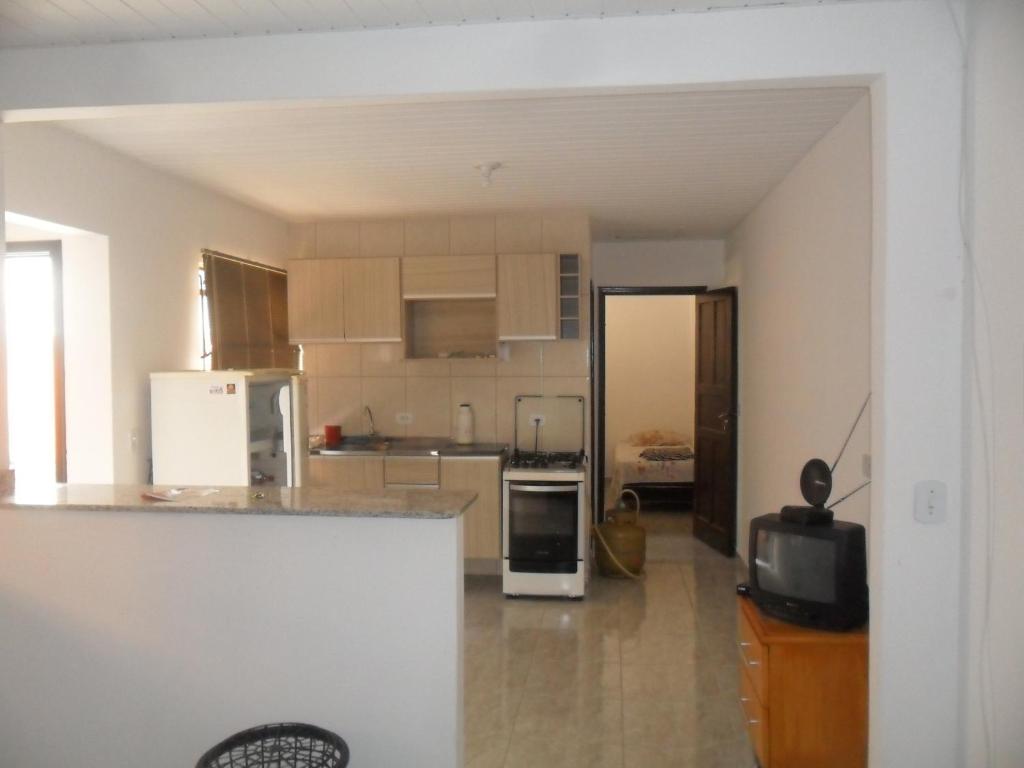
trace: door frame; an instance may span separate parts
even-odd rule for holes
[[[595,324],[592,330],[591,339],[597,345],[594,361],[593,401],[595,405],[592,424],[597,417],[596,428],[592,430],[592,497],[595,501],[595,521],[604,522],[605,500],[604,496],[606,397],[606,299],[610,296],[682,296],[703,294],[709,289],[706,285],[694,286],[645,286],[641,287],[619,286],[592,286],[592,292],[596,290]]]
[[[67,483],[67,445],[66,422],[65,364],[64,338],[62,244],[60,240],[46,240],[44,241],[5,242],[5,257],[37,253],[48,253],[51,259],[54,293],[54,371],[55,473],[56,483]]]

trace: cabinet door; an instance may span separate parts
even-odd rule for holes
[[[342,490],[363,491],[382,490],[384,486],[383,473],[383,457],[345,456],[312,456],[309,461],[310,485],[335,487]]]
[[[294,259],[288,261],[287,271],[289,340],[293,343],[308,341],[344,341],[345,333],[343,303],[343,274],[342,259]]]
[[[464,513],[464,557],[469,558],[482,558],[499,559],[501,555],[501,492],[500,459],[493,457],[462,457],[456,458],[442,457],[441,462],[441,490],[460,490],[477,492],[477,498]]]
[[[400,341],[402,337],[400,278],[400,258],[359,258],[341,260],[344,265],[344,314],[346,339],[353,341]]]
[[[466,256],[411,257],[402,259],[402,297],[407,299],[492,298],[496,295],[496,268],[494,255]]]
[[[498,337],[503,340],[542,339],[557,339],[557,263],[555,254],[502,255],[498,256],[497,312],[498,318]]]

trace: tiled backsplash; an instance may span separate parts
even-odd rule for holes
[[[321,432],[324,424],[340,424],[345,434],[361,434],[370,430],[363,406],[371,407],[378,433],[397,436],[452,436],[459,403],[471,403],[475,419],[475,440],[482,442],[513,442],[514,396],[521,394],[571,394],[584,396],[589,405],[589,344],[585,341],[554,341],[546,342],[508,342],[508,359],[402,359],[401,343],[363,343],[303,345],[303,366],[309,378],[309,419],[311,432]],[[409,424],[399,423],[399,413],[411,416]]]

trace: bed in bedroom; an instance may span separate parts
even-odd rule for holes
[[[613,503],[625,488],[631,488],[639,494],[645,505],[669,506],[688,509],[692,506],[694,471],[692,443],[689,437],[666,430],[650,430],[643,432],[635,433],[615,446],[611,484],[607,498],[608,503]]]

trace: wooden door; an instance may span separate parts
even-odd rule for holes
[[[700,540],[729,557],[735,554],[736,523],[737,393],[737,304],[735,288],[725,288],[696,296],[696,365],[694,521],[694,535]]]
[[[400,258],[359,258],[341,260],[344,265],[344,314],[346,339],[353,341],[400,341],[402,337]]]
[[[497,298],[497,317],[498,339],[506,340],[556,339],[558,330],[558,308],[557,304],[558,288],[557,258],[555,254],[535,254],[515,255],[504,254],[498,256]]]

